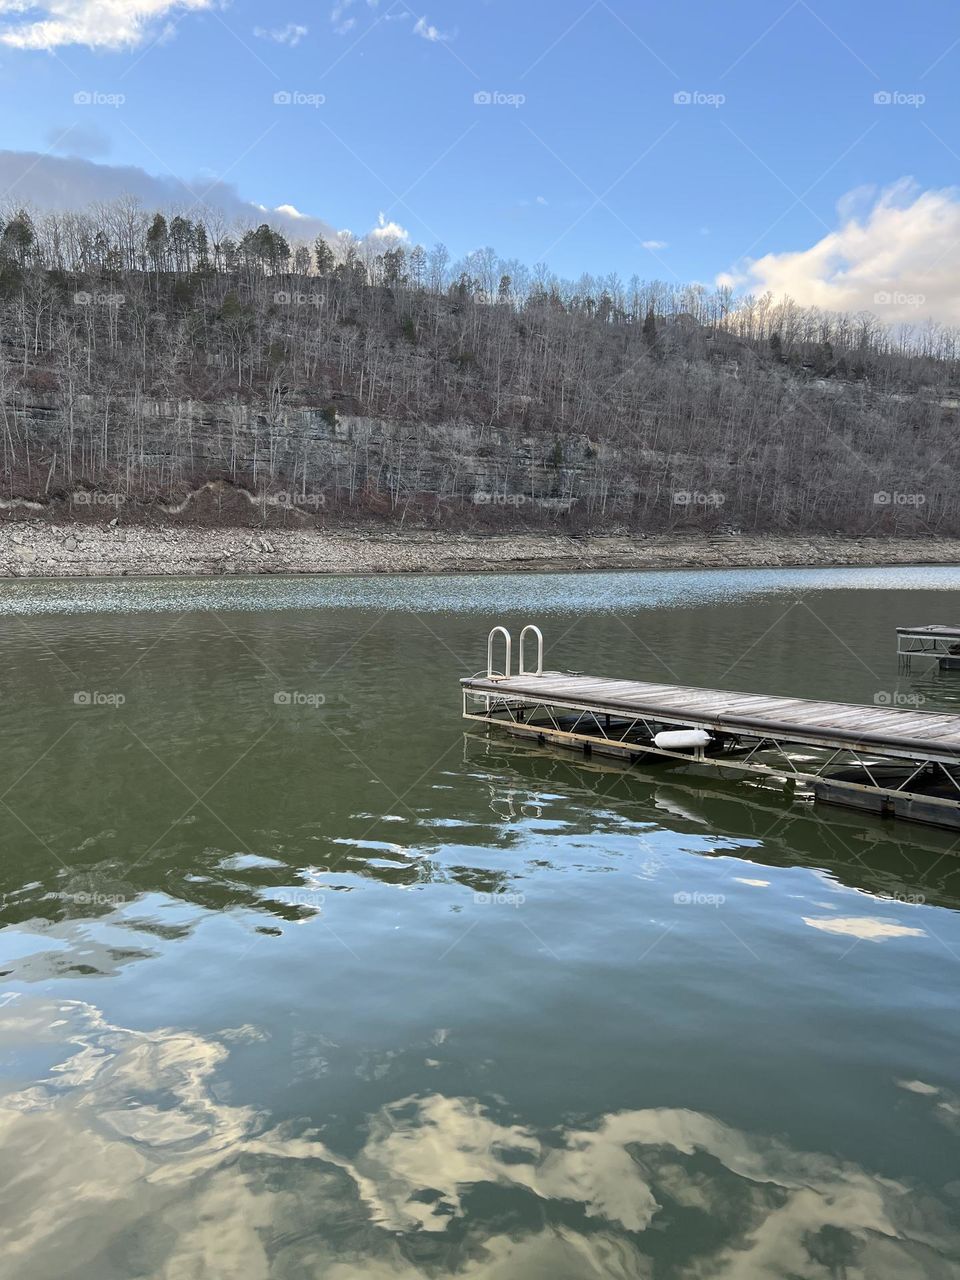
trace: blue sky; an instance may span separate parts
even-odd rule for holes
[[[443,240],[455,256],[482,245],[573,277],[584,270],[711,282],[721,273],[750,277],[748,261],[809,250],[851,218],[868,228],[879,203],[901,212],[926,198],[926,221],[952,217],[959,155],[956,82],[960,71],[960,10],[948,3],[836,5],[703,0],[657,6],[613,1],[430,0],[428,8],[392,0],[307,4],[300,0],[186,0],[50,0],[18,13],[19,0],[0,0],[0,146],[17,152],[77,153],[104,166],[132,165],[158,176],[177,175],[199,194],[216,178],[232,183],[243,198],[271,207],[287,205],[362,235],[383,215],[421,243]],[[273,102],[284,92],[325,98],[322,104]],[[74,104],[78,91],[102,96],[91,104]],[[475,103],[477,93],[504,99]]]

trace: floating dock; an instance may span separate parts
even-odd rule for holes
[[[758,774],[800,785],[819,800],[960,830],[960,714],[942,714],[635,681],[543,670],[543,638],[538,629],[529,625],[521,632],[519,671],[511,674],[512,639],[502,626],[489,634],[487,672],[461,679],[464,718],[542,742],[615,757],[630,763],[662,760],[747,775]],[[529,634],[537,641],[536,667],[524,669],[524,641]],[[504,672],[493,671],[493,647],[498,636],[505,640]]]
[[[943,624],[929,624],[921,626],[897,628],[897,649],[900,671],[910,671],[913,657],[931,658],[937,660],[941,670],[960,670],[960,626]]]

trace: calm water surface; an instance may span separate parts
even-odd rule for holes
[[[953,835],[836,810],[790,805],[776,787],[706,781],[663,765],[632,772],[466,731],[456,680],[482,667],[490,625],[542,624],[551,666],[736,689],[960,710],[960,673],[897,675],[895,625],[960,619],[960,569],[900,569],[364,579],[13,583],[0,587],[2,1098],[0,1276],[46,1280],[479,1277],[494,1279],[827,1277],[869,1280],[960,1277],[960,858]]]

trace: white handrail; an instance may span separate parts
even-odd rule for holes
[[[519,655],[518,674],[542,676],[543,668],[543,635],[539,628],[531,623],[522,628],[519,639]],[[536,671],[529,671],[525,669],[524,658],[524,642],[527,632],[531,632],[537,637],[537,664]]]
[[[487,677],[491,678],[500,673],[495,673],[493,669],[493,648],[494,638],[499,632],[505,639],[505,660],[503,676],[509,679],[511,672],[511,661],[512,641],[510,633],[504,626],[497,625],[491,630],[488,637],[487,666]]]

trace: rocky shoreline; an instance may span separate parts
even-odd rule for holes
[[[423,531],[291,530],[252,531],[248,529],[77,523],[56,524],[23,520],[0,522],[0,577],[199,576],[234,574],[337,574],[565,571],[683,568],[960,564],[960,538],[712,535],[590,535],[577,537],[530,532],[483,535]]]

